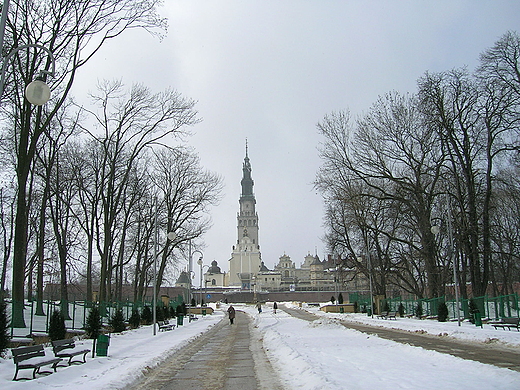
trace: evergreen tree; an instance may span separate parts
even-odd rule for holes
[[[480,311],[474,299],[472,297],[469,301],[470,323],[471,322],[473,325],[475,322],[475,313],[480,313]]]
[[[132,313],[129,319],[129,324],[130,324],[132,328],[137,328],[140,326],[141,318],[139,311],[137,308],[133,308],[132,311]]]
[[[192,298],[191,301],[191,306],[195,307],[196,305],[196,303],[195,298]]]
[[[170,306],[169,309],[170,314],[169,315],[170,318],[174,318],[175,316],[175,308],[172,306]]]
[[[180,306],[181,306],[182,314],[184,316],[186,316],[188,312],[186,304],[183,301]]]
[[[422,304],[423,303],[419,301],[416,307],[416,316],[417,318],[421,318],[423,314]]]
[[[166,320],[171,318],[170,314],[170,310],[169,310],[168,306],[163,306],[162,308],[163,314],[163,318]]]
[[[7,306],[3,298],[0,302],[0,355],[2,355],[9,345],[10,339],[9,327],[9,323],[7,313]]]
[[[145,325],[149,325],[152,323],[153,317],[152,311],[149,306],[145,306],[142,311],[141,316],[141,318],[143,322]]]
[[[88,338],[96,340],[100,333],[101,333],[102,325],[100,313],[98,307],[95,306],[90,310],[85,326],[86,333]]]
[[[86,333],[88,338],[93,339],[92,357],[96,356],[95,355],[96,345],[96,341],[101,332],[102,327],[102,323],[100,313],[98,307],[94,306],[90,311],[86,321],[85,328]]]
[[[64,317],[60,310],[55,310],[52,314],[50,319],[49,326],[49,337],[52,341],[65,339],[66,335],[66,330]]]
[[[156,319],[157,321],[161,321],[165,320],[164,315],[164,313],[163,306],[157,306],[156,309]]]
[[[383,304],[382,312],[383,311],[389,312],[390,310],[390,308],[387,300],[385,300]]]
[[[340,292],[338,296],[338,302],[339,304],[343,304],[344,300],[342,293]]]
[[[400,302],[398,309],[398,310],[400,317],[404,317],[405,312],[404,305],[401,303]]]
[[[110,327],[111,326],[114,333],[120,333],[126,330],[126,325],[124,319],[124,315],[122,309],[117,309],[111,318],[109,322]]]
[[[336,303],[335,302],[335,297],[333,296],[332,295],[331,299],[330,299],[332,304]]]
[[[438,306],[438,321],[441,322],[446,322],[448,317],[448,308],[445,302],[440,302]]]

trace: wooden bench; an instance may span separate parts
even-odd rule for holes
[[[11,350],[16,368],[15,374],[13,378],[13,381],[19,380],[17,378],[18,371],[22,369],[33,369],[33,379],[35,379],[37,374],[51,374],[51,371],[40,371],[40,367],[50,365],[56,373],[57,364],[63,359],[59,358],[51,358],[46,356],[43,345],[40,345],[15,348]],[[24,380],[29,378],[20,378]]]
[[[386,318],[391,319],[397,320],[396,319],[396,317],[398,313],[397,311],[391,311],[393,312],[388,312],[388,314]]]
[[[509,331],[512,328],[517,329],[515,330],[520,331],[519,327],[520,325],[520,318],[503,318],[500,322],[490,323],[495,329],[496,330],[499,328],[506,329],[507,327]]]
[[[159,321],[157,322],[160,331],[169,331],[174,329],[175,327],[175,325],[174,324],[170,324],[168,320],[163,320],[165,321]]]
[[[189,322],[191,322],[199,319],[198,318],[195,314],[190,313],[189,316]]]
[[[69,358],[68,363],[69,367],[73,363],[80,363],[78,364],[86,363],[86,356],[90,351],[90,349],[77,348],[73,339],[65,339],[59,340],[51,341],[53,350],[55,356],[61,358]],[[83,361],[78,360],[74,361],[72,360],[75,356],[79,356],[83,354]]]
[[[386,319],[392,319],[396,320],[397,312],[398,311],[389,311],[385,312],[382,312],[379,316],[378,314],[377,318]]]

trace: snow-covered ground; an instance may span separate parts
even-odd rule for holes
[[[319,315],[320,319],[311,323],[293,318],[280,310],[274,314],[270,305],[266,306],[260,315],[252,305],[234,305],[238,309],[247,312],[254,318],[255,333],[253,342],[262,342],[272,364],[279,373],[283,384],[288,389],[440,389],[463,389],[488,388],[509,390],[520,389],[520,373],[386,340],[345,328],[338,323],[337,319],[361,322],[375,325],[397,327],[412,331],[426,332],[443,337],[453,337],[473,342],[495,343],[518,347],[520,343],[520,332],[497,330],[486,324],[483,330],[465,322],[459,328],[456,322],[440,323],[430,320],[400,319],[396,321],[380,320],[361,314],[336,314],[324,313],[315,308],[303,308]],[[213,315],[204,317],[169,332],[159,332],[154,336],[150,326],[111,336],[108,357],[88,358],[86,364],[58,368],[58,373],[28,381],[11,382],[15,367],[11,359],[0,359],[0,388],[4,390],[17,389],[44,389],[68,387],[72,389],[122,389],[152,367],[221,320],[225,314],[217,310]],[[19,376],[30,376],[32,370],[22,370]],[[82,341],[86,346],[91,347],[90,341]],[[49,348],[46,353],[53,354]]]

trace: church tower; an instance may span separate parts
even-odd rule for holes
[[[256,210],[256,201],[253,190],[254,182],[251,175],[251,166],[248,154],[248,146],[246,140],[246,153],[243,164],[243,176],[241,182],[242,191],[239,200],[239,211],[237,214],[237,242],[233,249],[232,255],[229,266],[229,286],[239,286],[243,289],[250,289],[253,281],[260,269],[261,263],[261,256],[258,236],[258,216]]]

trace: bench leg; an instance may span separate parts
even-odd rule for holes
[[[15,374],[12,380],[14,381],[18,380],[16,378],[19,370],[17,365],[16,367]]]

